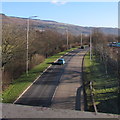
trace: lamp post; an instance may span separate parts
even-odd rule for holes
[[[81,48],[82,46],[82,31],[81,33]]]
[[[90,31],[90,62],[92,59],[92,41],[91,30]]]
[[[68,29],[66,29],[67,37],[67,51],[68,49]]]
[[[30,16],[29,18],[28,16],[27,23],[27,44],[26,48],[27,46],[26,57],[26,73],[28,77],[29,62],[29,52],[28,54],[29,46],[29,27],[30,19],[35,17],[39,17],[37,16]]]

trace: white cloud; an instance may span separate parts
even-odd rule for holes
[[[68,2],[66,1],[62,1],[61,4],[66,4]]]
[[[55,4],[59,1],[56,0],[52,0],[51,3]]]
[[[67,3],[67,1],[62,1],[56,0],[52,0],[51,3],[56,4],[58,5]]]

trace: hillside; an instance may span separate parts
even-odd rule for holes
[[[90,30],[91,28],[91,30],[95,28],[97,28],[101,30],[104,34],[113,34],[117,35],[118,30],[117,28],[113,28],[99,27],[100,28],[96,27],[86,27],[78,26],[70,24],[61,23],[54,21],[49,20],[45,20],[33,19],[35,20],[30,20],[30,26],[34,27],[41,30],[42,29],[51,29],[59,32],[63,34],[64,34],[66,29],[68,29],[69,33],[73,34],[74,35],[80,35],[82,31],[83,34],[89,34]],[[27,18],[12,17],[4,15],[5,14],[0,14],[0,17],[2,17],[2,22],[4,25],[4,23],[9,24],[24,25],[22,26],[26,27],[27,19]]]

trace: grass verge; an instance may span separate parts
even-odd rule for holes
[[[2,96],[2,100],[3,98],[2,102],[5,103],[13,103],[17,98],[30,84],[41,74],[42,74],[43,71],[50,65],[49,63],[53,62],[60,57],[66,53],[71,51],[77,48],[72,48],[63,52],[61,52],[53,56],[46,59],[45,60],[44,62],[38,65],[29,71],[29,76],[28,76],[25,74],[21,75],[18,79],[14,80],[14,81],[4,92],[3,90]]]
[[[112,69],[106,75],[105,69],[105,65],[101,63],[95,55],[93,56],[92,57],[92,61],[90,61],[90,59],[89,52],[85,57],[84,62],[85,72],[84,74],[85,84],[89,83],[91,80],[93,84],[93,91],[92,91],[94,95],[95,103],[97,107],[98,112],[111,113],[116,114],[120,114],[118,110],[118,79],[114,73],[114,71],[112,75],[111,73]],[[91,111],[93,111],[93,106],[91,100],[90,89],[88,84],[87,86],[85,86],[86,91],[87,95],[88,110]]]

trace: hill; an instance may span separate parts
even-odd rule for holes
[[[105,34],[112,34],[117,35],[118,31],[118,29],[117,28],[113,28],[99,27],[86,27],[80,26],[69,24],[61,23],[54,21],[48,20],[30,19],[30,26],[34,27],[41,30],[42,29],[51,29],[59,32],[63,34],[67,31],[65,30],[68,29],[69,33],[73,34],[74,35],[80,35],[82,31],[83,34],[89,34],[91,29],[92,31],[94,28],[98,28],[99,30]],[[21,25],[25,27],[27,26],[27,18],[23,18],[15,17],[7,16],[4,14],[0,14],[0,17],[2,17],[2,23],[5,24],[5,23],[8,24],[12,24]]]

